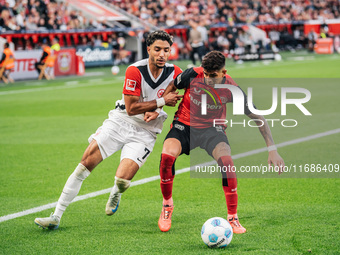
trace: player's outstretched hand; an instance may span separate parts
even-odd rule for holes
[[[158,117],[159,113],[155,111],[153,112],[145,112],[144,117],[144,121],[146,122],[150,122],[152,120],[156,119]]]
[[[168,106],[174,106],[178,103],[176,102],[181,99],[182,97],[183,99],[183,95],[178,95],[178,91],[174,92],[171,92],[164,96],[165,104]]]
[[[279,174],[279,175],[283,172],[285,164],[283,159],[282,158],[278,153],[276,150],[269,152],[268,160],[269,168],[272,165],[276,171],[277,169]]]

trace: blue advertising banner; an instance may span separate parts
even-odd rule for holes
[[[90,67],[99,66],[112,65],[113,63],[112,51],[112,47],[106,47],[108,48],[102,47],[98,47],[82,46],[78,46],[76,51],[76,55],[82,56],[85,64],[85,67]]]

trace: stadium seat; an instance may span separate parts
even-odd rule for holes
[[[56,55],[51,55],[49,56],[48,56],[44,64],[45,65],[41,65],[41,70],[40,74],[38,78],[38,80],[40,80],[44,77],[48,80],[53,79],[55,78],[53,72],[53,68],[55,63],[56,57]]]
[[[14,58],[10,58],[3,63],[2,67],[0,67],[0,79],[2,80],[7,84],[9,82],[13,83],[14,81],[10,76],[8,73],[8,77],[5,77],[5,72],[6,70],[10,70],[14,69],[14,63],[15,59]]]

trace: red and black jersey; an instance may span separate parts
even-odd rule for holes
[[[186,70],[175,79],[174,84],[178,89],[184,89],[186,90],[182,101],[179,106],[178,110],[175,114],[175,118],[174,119],[192,127],[199,128],[207,128],[213,126],[214,119],[226,119],[226,111],[227,113],[226,103],[234,101],[231,91],[225,88],[214,88],[213,86],[207,85],[204,81],[203,67],[194,67]],[[232,78],[228,75],[226,75],[221,83],[236,86],[238,86]],[[206,94],[206,114],[202,114],[202,95]],[[245,114],[249,114],[250,112],[247,105],[247,99],[245,93],[243,92],[245,99]]]

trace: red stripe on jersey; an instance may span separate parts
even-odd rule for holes
[[[125,75],[125,79],[123,91],[123,94],[126,95],[140,96],[141,92],[141,76],[140,72],[138,68],[134,66],[129,66],[126,71]]]
[[[196,78],[204,78],[203,73],[203,69],[204,71],[203,67],[193,67],[193,70],[198,74]]]
[[[179,74],[183,72],[181,68],[175,65],[174,66],[174,75],[173,79],[175,79]]]

